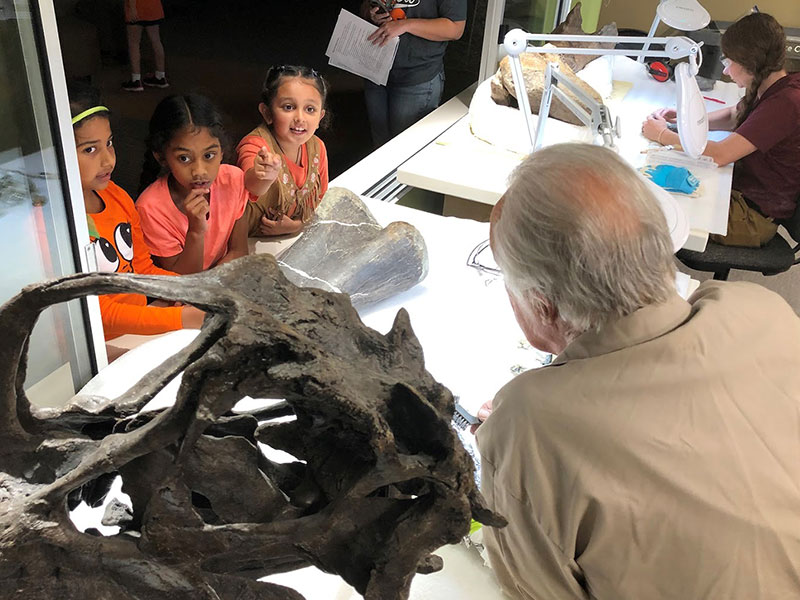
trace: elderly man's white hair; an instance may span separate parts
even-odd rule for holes
[[[671,239],[659,203],[636,173],[610,149],[586,144],[559,144],[534,152],[514,171],[492,230],[492,249],[510,291],[518,296],[531,289],[557,309],[560,317],[577,333],[633,312],[646,305],[663,302],[674,290],[675,271]]]

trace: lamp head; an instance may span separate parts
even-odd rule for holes
[[[706,27],[710,21],[710,15],[707,10],[703,8],[697,0],[662,0],[656,10],[658,18],[668,26],[681,31],[694,31]]]
[[[677,119],[679,138],[684,152],[693,158],[699,158],[705,149],[708,135],[708,119],[705,104],[696,79],[688,63],[681,63],[676,66],[675,74],[677,86]]]

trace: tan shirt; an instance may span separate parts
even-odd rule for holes
[[[582,334],[550,366],[522,374],[500,390],[494,401],[494,412],[477,434],[482,457],[482,488],[489,505],[511,522],[504,530],[484,529],[491,562],[506,593],[522,599],[677,600],[786,600],[800,598],[800,320],[782,298],[755,284],[707,282],[687,302],[676,296],[663,305],[646,307],[600,331]]]

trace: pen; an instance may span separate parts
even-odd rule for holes
[[[715,102],[720,104],[724,104],[726,103],[722,100],[710,97],[704,96],[703,97],[704,99],[710,101]]]

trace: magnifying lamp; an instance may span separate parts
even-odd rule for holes
[[[679,63],[675,71],[678,95],[677,102],[678,131],[683,151],[693,158],[698,158],[705,150],[708,132],[708,119],[704,101],[695,77],[702,62],[701,43],[685,37],[651,37],[541,34],[529,34],[520,29],[515,29],[505,35],[504,46],[510,60],[513,81],[520,110],[525,118],[532,150],[536,150],[541,145],[551,99],[554,94],[583,122],[593,128],[595,134],[602,135],[604,144],[613,148],[613,136],[619,137],[619,125],[612,123],[608,108],[587,95],[560,73],[555,63],[549,63],[545,76],[545,85],[539,112],[538,127],[534,128],[527,92],[524,83],[520,54],[524,52],[555,54],[612,55],[660,56],[675,59],[688,57],[689,63]],[[665,49],[649,51],[644,48],[640,50],[575,47],[528,47],[528,41],[561,42],[600,42],[632,44],[663,44]],[[561,86],[570,90],[586,108],[582,106],[561,90]]]
[[[661,0],[656,9],[656,13],[647,37],[653,38],[660,21],[670,27],[682,31],[695,31],[706,27],[710,21],[710,13],[696,0]],[[642,48],[643,52],[649,49],[649,41]],[[639,63],[645,61],[645,56],[641,55],[638,59]]]

